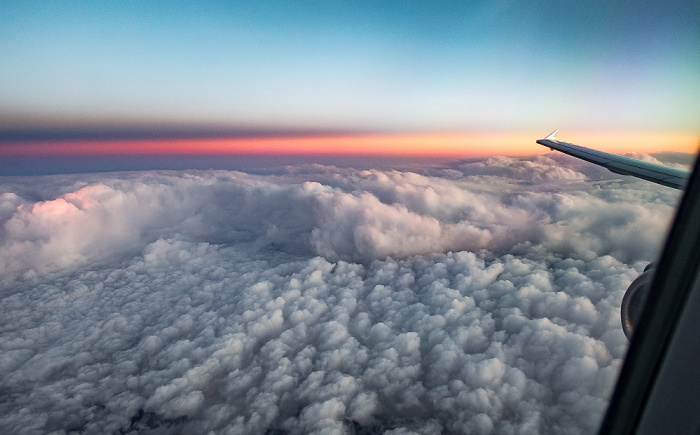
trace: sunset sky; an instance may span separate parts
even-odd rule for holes
[[[564,0],[414,1],[351,0],[105,1],[0,0],[0,319],[0,434],[9,433],[352,433],[589,434],[597,431],[629,345],[618,314],[626,289],[660,253],[682,191],[621,174],[535,144],[558,128],[557,139],[683,169],[691,166],[700,138],[700,1]]]
[[[447,155],[528,154],[541,152],[533,141],[560,127],[562,139],[615,151],[695,151],[700,130],[700,7],[696,1],[658,2],[575,2],[544,1],[432,2],[274,1],[198,2],[123,2],[111,3],[3,1],[0,22],[0,154],[83,153],[107,154],[164,152],[193,153],[391,153]]]

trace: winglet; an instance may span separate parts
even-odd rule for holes
[[[554,131],[545,138],[545,139],[552,140],[556,140],[555,137],[559,131],[559,129],[557,129]]]

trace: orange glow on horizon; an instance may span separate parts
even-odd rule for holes
[[[547,149],[534,142],[545,135],[538,133],[522,133],[492,134],[477,134],[447,135],[396,135],[245,138],[160,139],[150,140],[108,140],[13,142],[0,144],[0,155],[11,156],[72,155],[156,155],[161,154],[184,155],[217,155],[274,154],[281,155],[304,154],[390,156],[477,157],[496,155],[508,155],[515,156],[547,153]],[[619,154],[630,152],[647,153],[666,151],[693,153],[698,151],[699,136],[694,134],[632,133],[560,133],[556,139]]]

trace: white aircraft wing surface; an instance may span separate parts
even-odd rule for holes
[[[687,182],[690,172],[680,169],[671,168],[666,166],[642,161],[635,159],[599,151],[576,145],[556,140],[555,137],[559,130],[556,130],[545,138],[537,140],[537,143],[561,152],[604,167],[615,173],[633,176],[676,189],[683,189]]]

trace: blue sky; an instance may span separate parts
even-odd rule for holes
[[[384,1],[222,2],[61,2],[2,1],[0,23],[0,127],[4,130],[177,127],[190,128],[386,131],[434,132],[551,130],[556,127],[585,130],[700,132],[700,4],[695,1],[663,2],[591,2],[539,1],[439,2]]]

